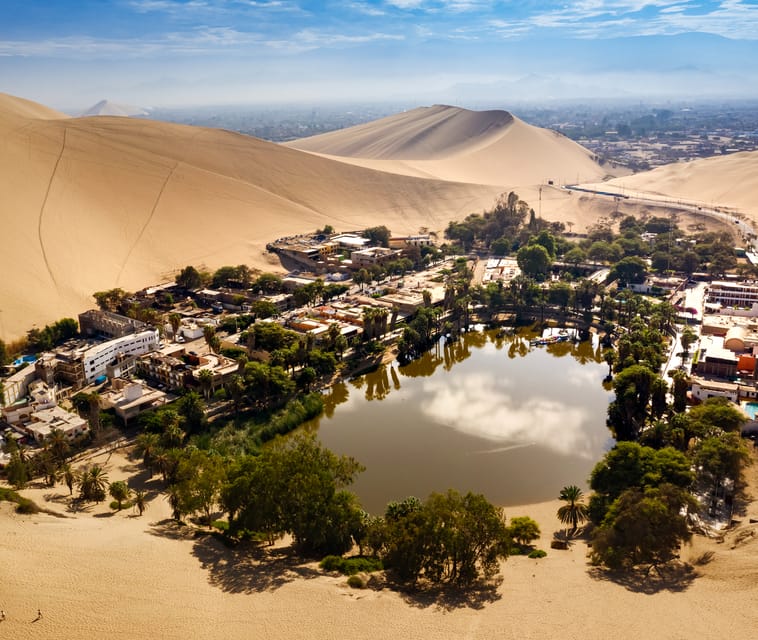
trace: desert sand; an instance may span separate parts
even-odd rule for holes
[[[67,517],[16,515],[8,503],[0,503],[0,606],[8,616],[0,625],[1,636],[21,640],[28,638],[257,638],[290,640],[319,638],[514,639],[562,638],[568,640],[730,638],[751,638],[758,627],[758,524],[749,524],[749,517],[758,518],[758,502],[752,502],[723,543],[699,537],[683,551],[682,558],[692,564],[694,570],[664,584],[658,581],[622,583],[604,579],[586,563],[587,544],[579,540],[567,551],[549,550],[551,533],[561,527],[555,516],[558,501],[506,508],[507,516],[530,515],[540,523],[543,535],[537,546],[548,549],[548,557],[538,560],[512,556],[502,565],[502,584],[481,600],[427,599],[383,589],[350,590],[342,577],[322,574],[315,563],[304,563],[279,546],[261,559],[248,551],[229,550],[211,538],[180,531],[167,520],[169,511],[157,478],[152,479],[120,452],[95,458],[106,465],[111,480],[124,478],[147,487],[153,498],[142,518],[128,510],[112,514],[104,503],[74,514],[69,511],[66,487],[28,489],[23,493]],[[750,469],[752,495],[758,490],[758,468]],[[44,618],[34,622],[39,607]],[[752,533],[743,543],[738,537]]]
[[[168,279],[186,264],[217,266],[245,263],[257,268],[282,268],[265,249],[266,243],[282,236],[306,232],[328,224],[345,231],[383,223],[398,233],[417,232],[422,225],[437,230],[450,220],[490,206],[501,189],[399,176],[350,166],[230,132],[116,117],[70,118],[7,96],[0,100],[0,222],[5,246],[0,254],[0,269],[6,275],[0,282],[0,338],[16,337],[31,327],[90,308],[93,292],[113,287],[135,290]]]
[[[473,111],[451,106],[438,105],[431,107],[421,107],[372,122],[287,143],[289,147],[317,153],[357,165],[397,174],[501,186],[511,190],[538,185],[598,181],[608,177],[610,169],[602,167],[593,160],[591,152],[557,132],[532,126],[505,111]]]
[[[645,192],[669,198],[691,202],[708,207],[718,206],[735,209],[754,221],[758,221],[758,152],[743,152],[732,154],[667,165],[650,171],[609,181],[604,187],[611,186],[629,191]]]
[[[13,339],[29,329],[91,307],[93,292],[114,287],[132,290],[169,280],[188,263],[215,269],[222,265],[243,263],[263,269],[282,270],[277,258],[265,251],[265,244],[280,237],[314,230],[328,224],[343,232],[383,223],[396,233],[414,233],[422,227],[439,232],[448,222],[491,207],[497,195],[512,188],[548,219],[571,220],[578,231],[595,220],[604,205],[554,189],[540,197],[538,186],[552,175],[559,179],[602,179],[602,173],[586,151],[560,135],[528,126],[502,112],[476,113],[453,109],[450,119],[437,109],[408,112],[394,134],[385,126],[380,127],[392,142],[387,153],[402,158],[404,143],[410,156],[427,151],[410,175],[389,172],[400,160],[369,160],[388,165],[369,169],[226,131],[117,117],[70,118],[39,105],[0,93],[0,218],[4,241],[0,261],[0,338]],[[426,142],[414,142],[412,132]]]

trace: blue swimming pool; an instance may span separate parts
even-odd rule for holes
[[[34,363],[38,358],[34,355],[25,355],[20,357],[13,361],[12,365],[15,367],[19,367]]]
[[[747,402],[742,405],[743,410],[747,413],[751,420],[756,420],[756,416],[758,415],[758,402]]]

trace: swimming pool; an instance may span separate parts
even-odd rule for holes
[[[742,405],[743,410],[747,413],[751,420],[756,420],[756,416],[758,415],[758,402],[747,402]]]
[[[20,357],[13,361],[12,365],[15,367],[19,367],[34,363],[38,358],[34,355],[26,355]]]

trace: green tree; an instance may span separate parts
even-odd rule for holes
[[[672,407],[674,412],[681,413],[686,410],[687,402],[687,391],[689,387],[689,381],[685,372],[677,369],[672,375],[673,384],[672,385],[672,390],[673,400]]]
[[[31,478],[31,474],[28,461],[23,459],[18,451],[12,453],[10,459],[5,468],[6,477],[10,485],[17,489],[23,489]]]
[[[205,400],[208,401],[211,395],[213,386],[213,372],[208,369],[203,369],[198,372],[198,380],[202,389]]]
[[[175,281],[178,286],[191,290],[200,288],[202,285],[202,277],[199,271],[194,266],[186,266],[176,277]]]
[[[517,253],[517,262],[524,275],[538,280],[542,280],[546,277],[551,265],[551,259],[548,250],[543,246],[539,244],[535,244],[522,247]]]
[[[609,505],[628,488],[654,488],[665,482],[686,490],[692,485],[694,478],[689,458],[682,452],[670,447],[666,447],[658,450],[632,442],[621,442],[616,444],[593,469],[590,479],[590,485],[595,493],[590,500],[590,515],[593,522],[599,524],[603,519]]]
[[[575,268],[581,263],[585,262],[587,258],[587,254],[580,246],[574,246],[566,252],[563,257],[564,261],[570,264]]]
[[[577,485],[570,485],[562,488],[558,498],[566,503],[559,508],[557,514],[560,521],[564,524],[570,524],[572,534],[576,531],[579,525],[587,520],[589,516],[588,508],[583,502],[583,492]]]
[[[364,237],[368,238],[373,243],[385,247],[389,247],[390,231],[386,226],[382,225],[365,229],[363,232]]]
[[[682,346],[683,352],[682,357],[682,361],[686,360],[687,356],[688,356],[690,347],[697,341],[697,335],[687,326],[682,333],[680,339]]]
[[[594,563],[603,564],[613,570],[631,570],[637,567],[647,565],[647,569],[656,568],[676,558],[681,544],[689,540],[692,535],[687,524],[686,513],[688,509],[697,509],[696,502],[687,492],[678,487],[668,484],[664,484],[658,487],[645,489],[633,488],[624,491],[610,508],[601,525],[594,533],[591,558]]]
[[[128,500],[131,493],[131,491],[126,482],[118,480],[110,483],[108,492],[109,491],[110,496],[117,502],[117,509],[118,511],[122,510],[124,501]]]
[[[388,505],[385,517],[375,528],[372,546],[381,548],[382,560],[402,582],[414,583],[423,578],[435,584],[446,583],[468,585],[481,578],[490,578],[498,571],[500,559],[505,558],[512,541],[505,524],[502,511],[491,504],[481,495],[469,493],[464,496],[451,490],[444,494],[432,494],[423,505],[414,499]],[[377,530],[380,542],[376,540]]]
[[[520,545],[524,548],[540,537],[540,531],[538,523],[528,516],[512,517],[508,530],[509,535]]]
[[[0,367],[4,366],[10,362],[10,358],[7,347],[4,341],[0,338]],[[4,400],[0,396],[0,405],[2,405]]]
[[[219,500],[222,487],[226,477],[225,467],[221,458],[217,453],[193,448],[188,448],[179,456],[174,485],[178,494],[181,512],[185,514],[201,512],[203,521],[210,526],[212,510]]]
[[[181,325],[181,316],[177,313],[171,313],[168,317],[169,323],[172,329],[172,336],[175,341],[178,336],[178,332]]]
[[[747,420],[746,416],[731,402],[727,399],[722,397],[713,397],[707,399],[699,405],[692,407],[688,415],[691,435],[703,438],[718,435],[722,432],[739,432]]]
[[[738,433],[732,432],[723,434],[719,437],[710,437],[699,441],[694,450],[693,460],[698,471],[699,478],[710,482],[713,491],[717,492],[725,479],[730,478],[737,486],[741,483],[743,467],[751,462],[749,453]]]
[[[635,364],[624,369],[616,375],[613,384],[616,398],[609,404],[607,424],[612,429],[617,440],[636,440],[649,415],[649,404],[654,382],[658,376],[646,366]]]
[[[226,491],[226,505],[233,505],[237,514],[230,522],[232,528],[268,531],[270,536],[275,532],[290,532],[301,549],[307,553],[319,554],[342,553],[352,547],[354,530],[361,525],[361,510],[353,495],[343,490],[363,468],[352,458],[336,455],[322,446],[312,434],[300,434],[286,440],[276,441],[272,447],[265,449],[256,462],[246,466],[243,473],[232,479],[236,487],[247,487],[248,493],[236,492],[234,501]]]
[[[623,283],[643,283],[646,276],[647,270],[646,262],[637,256],[629,256],[622,259],[613,266],[610,276],[611,279],[616,278]]]
[[[69,490],[69,495],[73,495],[73,488],[77,480],[77,475],[69,463],[65,463],[61,468],[62,477],[65,484]]]
[[[203,431],[207,424],[207,419],[205,411],[205,404],[199,394],[194,391],[190,391],[183,396],[176,404],[176,410],[180,418],[185,431],[189,433],[199,433]]]

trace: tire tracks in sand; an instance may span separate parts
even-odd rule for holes
[[[133,252],[141,240],[152,220],[162,196],[169,181],[178,167],[180,162],[175,162],[163,182],[148,216],[134,241],[130,247],[122,263],[115,281],[116,286],[118,286],[123,273]]]
[[[46,249],[43,237],[43,224],[45,211],[54,179],[57,173],[59,165],[66,147],[68,127],[64,127],[63,132],[63,139],[59,153],[54,165],[45,193],[38,217],[38,242],[46,269],[57,291],[59,292],[59,285],[52,269]]]

